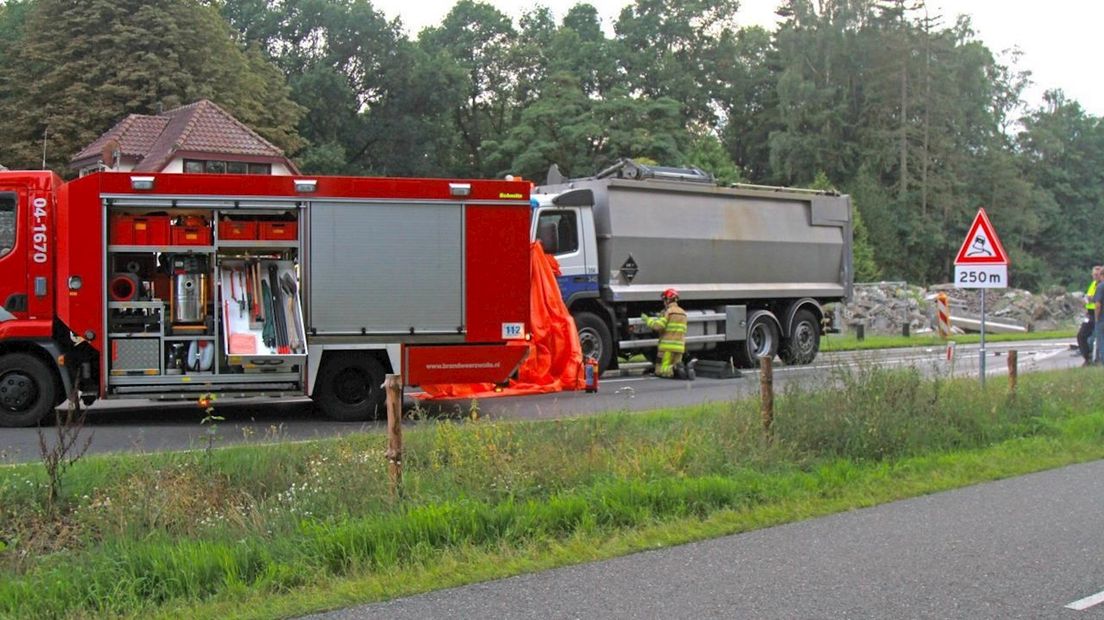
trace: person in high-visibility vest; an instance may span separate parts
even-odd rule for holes
[[[1077,335],[1079,350],[1084,360],[1084,365],[1090,365],[1092,361],[1094,343],[1095,311],[1096,305],[1093,300],[1101,274],[1104,268],[1100,266],[1094,266],[1092,270],[1092,280],[1086,291],[1086,320],[1082,322]]]
[[[666,289],[661,296],[665,307],[662,317],[640,316],[649,329],[660,333],[658,348],[656,375],[665,378],[682,378],[693,381],[694,373],[692,363],[686,368],[681,363],[685,350],[685,338],[687,327],[687,314],[678,304],[678,292],[674,289]]]
[[[1094,306],[1094,316],[1095,322],[1093,332],[1093,354],[1091,363],[1096,364],[1104,365],[1104,318],[1102,318],[1102,312],[1104,312],[1104,267],[1101,267],[1096,279],[1098,284],[1092,299]]]

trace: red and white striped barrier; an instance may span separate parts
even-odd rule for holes
[[[940,337],[944,339],[948,338],[951,333],[951,326],[948,296],[944,293],[940,293],[936,296],[937,306],[937,331]]]

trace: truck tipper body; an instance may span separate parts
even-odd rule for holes
[[[381,411],[384,374],[401,373],[407,385],[505,381],[523,360],[529,329],[529,184],[510,181],[182,174],[97,173],[66,183],[51,172],[0,172],[0,426],[34,425],[66,397],[192,399],[207,393],[228,396],[310,395],[323,412],[338,419],[366,419]]]
[[[779,354],[787,364],[806,364],[816,358],[825,318],[824,304],[850,298],[852,283],[852,233],[850,197],[829,192],[748,185],[721,187],[701,170],[652,167],[626,160],[590,178],[564,179],[554,169],[547,183],[534,189],[532,235],[561,263],[560,290],[576,321],[585,355],[597,358],[602,370],[616,365],[618,358],[655,350],[656,335],[645,333],[638,315],[662,310],[661,292],[675,288],[689,319],[687,350],[695,357],[729,360],[750,367],[762,356]]]

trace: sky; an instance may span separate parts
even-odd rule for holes
[[[1023,95],[1029,107],[1040,106],[1045,89],[1061,88],[1069,99],[1077,100],[1086,111],[1096,116],[1104,116],[1104,73],[1098,65],[1104,57],[1104,37],[1099,24],[1104,23],[1104,1],[1094,0],[929,0],[929,14],[942,14],[944,24],[951,25],[958,14],[970,14],[977,36],[996,54],[1017,46],[1023,54],[1015,66],[1032,72],[1032,84]],[[412,38],[424,27],[438,24],[456,0],[372,0],[373,5],[389,17],[400,17]],[[503,0],[484,0],[515,19],[538,3],[551,9],[558,21],[577,0],[537,0],[522,2]],[[740,12],[742,23],[773,28],[778,0],[742,0]],[[612,32],[612,24],[623,6],[631,4],[631,0],[589,0],[600,14],[607,31]]]

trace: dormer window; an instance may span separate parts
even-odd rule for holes
[[[184,173],[230,174],[242,174],[271,175],[271,164],[234,161],[184,159]]]

